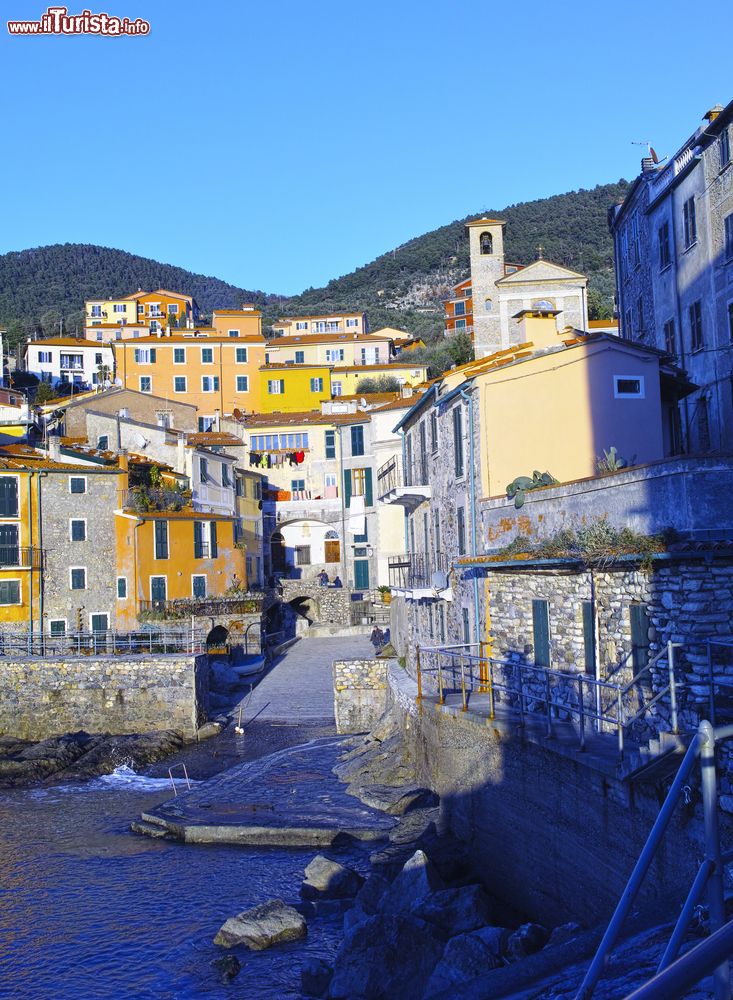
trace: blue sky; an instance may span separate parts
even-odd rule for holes
[[[636,175],[641,151],[632,141],[650,139],[660,154],[672,153],[693,130],[711,104],[733,100],[729,42],[733,18],[728,1],[710,0],[698,31],[688,5],[675,0],[658,6],[627,2],[530,2],[373,0],[366,5],[322,0],[258,4],[230,1],[88,0],[88,8],[151,21],[151,34],[145,38],[10,37],[0,24],[0,58],[3,80],[3,141],[0,156],[0,252],[59,242],[100,243],[221,277],[243,287],[287,294],[323,284],[415,236],[467,214]],[[40,18],[47,5],[27,0],[3,0],[2,19]],[[70,0],[70,14],[84,8]]]

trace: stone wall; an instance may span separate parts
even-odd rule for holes
[[[299,580],[281,580],[279,585],[282,599],[285,604],[298,600],[307,601],[307,612],[308,617],[313,623],[345,625],[351,624],[352,591],[346,588],[338,588],[322,587],[314,582]]]
[[[387,704],[387,659],[371,658],[369,659],[337,660],[333,662],[334,688],[334,708],[337,731],[341,733],[368,732],[384,712]]]
[[[191,738],[208,713],[208,656],[161,656],[152,659],[144,657],[115,658],[111,657],[54,659],[26,658],[0,661],[0,733],[26,739],[36,740],[72,731],[105,732],[116,734],[173,729]]]

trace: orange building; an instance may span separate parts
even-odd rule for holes
[[[261,408],[259,369],[265,362],[266,340],[259,334],[224,335],[213,328],[200,328],[185,334],[177,333],[114,343],[115,373],[125,387],[195,405],[199,412],[198,422],[201,430],[209,429],[217,413],[221,416],[232,414],[235,409],[245,412],[258,412]],[[242,326],[249,325],[249,316]],[[259,323],[259,316],[253,321]]]
[[[182,328],[191,328],[201,320],[201,312],[193,296],[164,289],[158,289],[151,292],[138,291],[130,295],[117,298],[86,300],[85,305],[85,319],[86,335],[88,339],[98,339],[98,334],[103,331],[105,339],[114,340],[115,328],[127,326],[142,326],[153,332],[169,327]]]
[[[444,301],[445,336],[449,336],[459,332],[464,332],[473,335],[473,304],[471,286],[471,279],[468,278],[454,286],[452,296]]]

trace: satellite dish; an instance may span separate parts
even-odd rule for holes
[[[360,400],[360,404],[363,408],[367,406],[367,402],[366,398],[362,396]]]
[[[431,580],[433,589],[439,591],[447,589],[448,585],[448,577],[445,572],[438,570],[433,573]]]
[[[649,149],[651,157],[654,163],[657,164],[659,163],[659,159],[658,155],[655,150],[652,146],[649,146]]]

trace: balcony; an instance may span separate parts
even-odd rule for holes
[[[235,491],[234,485],[221,486],[210,481],[205,483],[200,483],[194,488],[193,495],[194,506],[198,509],[204,509],[220,513],[234,513]]]
[[[420,461],[405,464],[401,457],[396,456],[380,467],[377,471],[377,499],[383,503],[400,505],[411,511],[431,497],[431,487],[428,481],[428,459],[426,454]]]
[[[138,616],[141,621],[159,621],[188,620],[192,617],[202,616],[235,615],[258,615],[262,613],[264,598],[262,594],[246,594],[231,598],[223,597],[179,599],[175,600],[159,600],[139,601],[138,606]]]
[[[33,547],[23,547],[16,545],[0,545],[0,568],[17,568],[42,569],[44,561],[42,549]]]
[[[125,509],[131,509],[139,513],[144,513],[154,511],[178,511],[191,506],[191,491],[180,489],[140,485],[120,492],[120,508]]]
[[[409,553],[388,557],[388,570],[390,587],[394,594],[412,599],[445,596],[448,589],[448,580],[449,564],[445,554],[438,552],[431,553]]]

